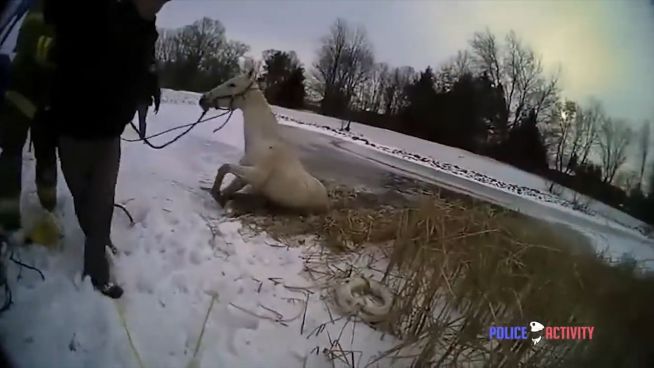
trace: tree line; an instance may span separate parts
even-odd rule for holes
[[[337,19],[320,41],[314,61],[306,69],[293,51],[267,50],[263,52],[264,69],[259,82],[268,100],[273,104],[293,108],[304,108],[348,121],[357,121],[486,155],[542,176],[551,182],[550,190],[555,191],[560,184],[619,208],[650,223],[654,223],[654,164],[649,163],[650,123],[645,121],[637,132],[633,132],[626,121],[609,116],[604,110],[600,101],[595,99],[582,103],[562,98],[558,72],[547,73],[538,54],[513,31],[501,39],[488,29],[475,32],[465,47],[443,64],[417,71],[411,66],[392,66],[377,61],[365,28],[354,26],[343,19]],[[224,26],[217,20],[206,18],[179,29],[162,30],[156,47],[163,87],[203,92],[228,78],[238,71],[238,58],[250,50],[243,42],[226,39]],[[638,145],[638,172],[622,171],[632,145]]]

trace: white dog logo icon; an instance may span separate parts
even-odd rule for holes
[[[534,321],[533,321],[529,323],[531,333],[536,333],[541,331],[545,328],[544,325],[538,322]],[[539,343],[542,338],[542,336],[538,336],[536,337],[531,339],[533,343],[534,346],[538,343]]]

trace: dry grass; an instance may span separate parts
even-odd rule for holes
[[[583,237],[496,207],[461,197],[445,197],[436,193],[419,199],[408,199],[388,193],[380,195],[360,193],[337,186],[330,192],[336,206],[325,216],[300,217],[259,208],[254,214],[240,216],[245,222],[262,229],[279,238],[289,238],[303,234],[315,234],[333,251],[355,252],[365,245],[382,244],[390,258],[384,281],[398,294],[392,312],[380,327],[403,339],[404,343],[380,358],[414,354],[412,367],[463,367],[470,366],[493,367],[654,367],[654,338],[649,331],[654,329],[654,278],[637,274],[635,264],[609,265],[605,260],[589,251],[590,247]],[[534,320],[549,325],[595,325],[594,341],[547,341],[534,349],[529,341],[490,343],[487,329],[493,325],[525,325]],[[238,203],[235,217],[254,210]]]
[[[262,199],[251,195],[240,196],[230,203],[233,217],[241,219],[244,223],[260,230],[264,230],[273,237],[279,240],[288,240],[300,235],[315,234],[333,251],[350,251],[363,244],[378,243],[394,239],[395,235],[394,229],[402,209],[410,206],[410,201],[400,195],[389,191],[381,195],[372,193],[358,192],[342,186],[332,186],[329,191],[332,207],[327,214],[319,215],[303,215],[268,206]]]

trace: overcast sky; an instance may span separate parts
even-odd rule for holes
[[[180,27],[205,16],[218,19],[225,25],[228,38],[240,40],[250,45],[257,57],[265,49],[295,50],[303,63],[308,66],[313,62],[320,38],[338,16],[353,23],[364,25],[373,44],[377,60],[394,65],[411,65],[417,69],[438,65],[466,46],[473,32],[488,27],[500,36],[513,29],[540,54],[547,67],[562,66],[564,95],[582,101],[590,95],[601,98],[610,114],[639,122],[654,117],[654,2],[650,0],[526,0],[488,0],[484,1],[464,0],[396,0],[267,0],[172,0],[159,14],[158,25],[162,27]]]

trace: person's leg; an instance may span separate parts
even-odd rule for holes
[[[47,111],[39,110],[36,115],[32,123],[31,129],[31,133],[36,161],[36,182],[37,192],[41,205],[47,210],[52,212],[56,206],[57,202],[56,190],[57,182],[57,162],[56,153],[57,139],[56,134],[53,130],[51,123],[47,118]]]
[[[106,258],[105,248],[111,243],[111,228],[115,199],[115,189],[117,182],[121,153],[120,138],[116,138],[96,142],[96,160],[90,183],[88,205],[89,232],[86,247],[90,254],[88,261],[90,275],[96,274],[100,283],[104,284],[109,281],[109,273]]]
[[[108,296],[115,298],[122,296],[122,289],[110,283],[109,276],[109,267],[105,251],[105,247],[110,244],[110,234],[113,211],[115,189],[120,158],[120,138],[94,141],[78,140],[62,136],[59,140],[59,154],[64,177],[74,198],[75,208],[78,220],[86,237],[84,255],[84,275],[89,275],[95,287]]]
[[[92,166],[93,165],[92,158],[81,146],[80,142],[68,137],[60,137],[58,140],[58,149],[61,165],[62,172],[66,183],[73,198],[75,212],[80,226],[85,235],[88,233],[88,219],[84,216],[86,213],[87,199],[90,182]]]
[[[29,128],[29,121],[16,109],[7,105],[6,101],[0,107],[0,210],[0,227],[7,231],[13,231],[20,228],[20,201],[22,178],[22,153],[27,136],[27,132]]]

